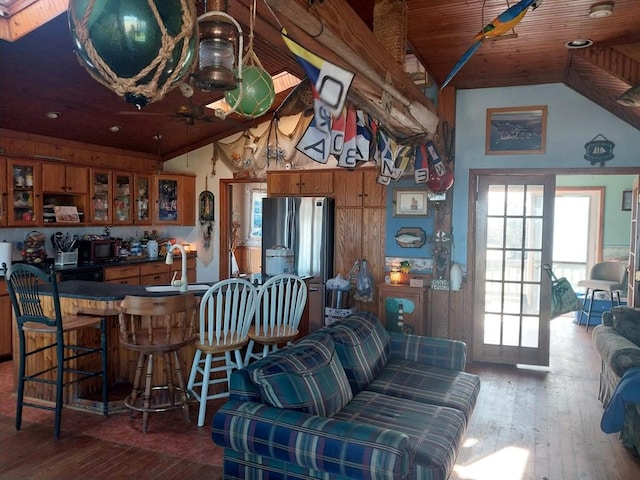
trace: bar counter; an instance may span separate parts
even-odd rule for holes
[[[81,312],[107,317],[108,373],[110,388],[110,412],[123,409],[123,399],[129,393],[134,376],[138,354],[121,347],[119,340],[118,309],[120,301],[128,295],[145,296],[164,296],[174,294],[170,292],[159,293],[148,292],[144,286],[77,280],[71,280],[58,283],[59,296],[62,312],[70,314]],[[101,380],[97,378],[65,386],[64,401],[66,406],[86,409],[101,413]],[[55,403],[54,386],[27,382],[25,386],[25,397],[32,400]],[[99,342],[99,331],[86,329],[82,331],[66,333],[68,341],[75,341],[87,344],[95,344]],[[40,370],[47,368],[56,360],[48,353],[34,356],[29,360],[28,366]],[[190,372],[195,347],[188,346],[179,352],[184,372]],[[31,348],[51,343],[51,336],[31,333],[27,335],[27,341],[31,342]],[[19,347],[16,335],[13,339],[14,363],[14,389],[17,376],[19,358],[17,354]],[[52,297],[43,296],[43,307],[48,315],[53,316],[53,304]],[[163,379],[162,362],[156,362],[159,371],[154,371],[154,378]],[[88,357],[83,361],[100,363],[96,355],[95,359]],[[204,291],[193,291],[194,295],[202,296]],[[13,324],[14,332],[16,328],[14,317]]]

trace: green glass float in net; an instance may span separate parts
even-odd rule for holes
[[[268,72],[264,69],[255,55],[252,57],[246,54],[241,78],[237,88],[225,92],[225,99],[234,111],[246,117],[257,117],[267,112],[275,100],[275,91],[273,81]],[[249,52],[253,54],[253,50]]]
[[[167,92],[176,87],[192,70],[196,56],[198,36],[197,31],[197,21],[194,2],[187,0],[71,0],[68,9],[69,26],[76,53],[81,63],[94,79],[139,108],[163,98]]]

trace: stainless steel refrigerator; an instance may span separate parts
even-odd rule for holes
[[[333,199],[324,197],[275,197],[263,199],[262,252],[262,273],[265,274],[266,250],[282,246],[294,251],[294,273],[303,277],[311,277],[308,292],[309,314],[309,330],[313,331],[323,326],[326,302],[325,287],[327,280],[333,277],[334,243],[334,219],[335,203]]]

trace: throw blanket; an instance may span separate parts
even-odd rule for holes
[[[640,367],[635,367],[627,370],[623,375],[613,394],[609,403],[606,407],[601,420],[601,430],[606,433],[613,433],[618,432],[622,429],[624,421],[624,408],[625,402],[632,403],[640,403]]]

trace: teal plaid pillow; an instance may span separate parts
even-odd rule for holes
[[[306,338],[284,349],[278,351],[248,367],[252,381],[259,387],[263,400],[271,406],[302,411],[315,415],[331,417],[352,399],[352,392],[341,363],[335,352],[333,339],[327,334],[317,334]]]

